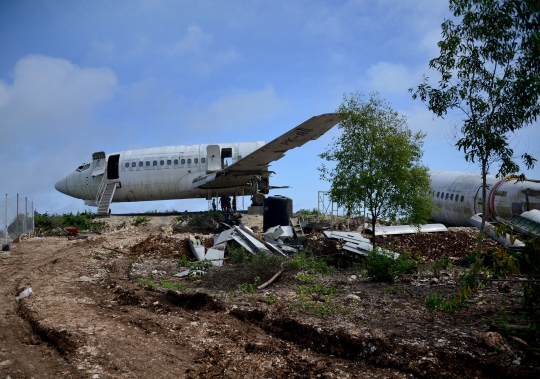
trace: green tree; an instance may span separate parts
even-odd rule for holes
[[[498,175],[502,176],[519,171],[519,166],[515,163],[513,150],[508,143],[509,135],[536,120],[540,112],[539,98],[540,94],[540,0],[450,0],[450,9],[456,18],[442,23],[442,41],[438,42],[440,56],[431,60],[428,65],[441,75],[437,87],[430,86],[427,76],[413,94],[413,98],[419,97],[437,117],[443,117],[450,110],[458,110],[462,117],[459,137],[456,143],[457,149],[464,152],[466,161],[479,163],[483,180],[482,199],[482,230],[487,216],[486,208],[486,176],[491,165],[496,162],[500,165]],[[527,168],[533,167],[536,159],[524,153],[521,157]],[[453,22],[458,19],[459,25]]]
[[[345,208],[349,214],[357,213],[364,205],[371,214],[373,230],[378,219],[399,217],[414,225],[418,225],[428,220],[432,215],[431,190],[428,169],[421,164],[423,139],[424,135],[420,132],[414,133],[408,128],[405,118],[400,115],[374,92],[367,101],[362,94],[354,93],[348,97],[344,94],[344,100],[337,111],[341,121],[338,127],[343,130],[341,136],[334,140],[327,150],[318,156],[330,162],[335,162],[335,167],[329,168],[324,163],[318,168],[321,173],[321,178],[331,182],[330,198]]]

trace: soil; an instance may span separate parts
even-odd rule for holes
[[[443,255],[456,263],[468,256],[476,244],[477,232],[472,228],[451,228],[445,233],[383,237],[378,243],[399,252],[415,252],[427,262],[415,273],[392,283],[377,283],[369,280],[358,266],[349,264],[362,259],[342,252],[336,242],[317,232],[308,233],[308,250],[317,255],[334,255],[341,264],[324,275],[288,269],[264,290],[247,291],[258,276],[263,283],[279,270],[280,266],[239,264],[226,259],[222,267],[212,267],[208,275],[185,279],[176,278],[171,275],[187,268],[179,265],[191,256],[187,239],[190,229],[178,224],[174,217],[151,217],[148,222],[135,225],[131,217],[112,217],[107,220],[109,227],[100,234],[77,240],[60,237],[29,238],[11,246],[11,251],[0,253],[0,378],[531,378],[540,376],[538,350],[528,347],[524,339],[502,338],[488,321],[504,316],[512,324],[521,316],[519,283],[512,282],[481,289],[458,315],[426,310],[425,297],[439,293],[447,297],[458,289],[459,265],[433,272],[429,263]],[[213,245],[212,229],[196,231],[207,247]],[[243,219],[245,225],[262,227],[262,217],[249,216]],[[34,293],[16,302],[16,296],[29,286]]]

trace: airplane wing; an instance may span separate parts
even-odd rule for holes
[[[287,151],[303,145],[311,140],[315,140],[325,133],[339,122],[339,117],[336,113],[331,113],[313,117],[272,141],[256,150],[245,157],[224,169],[224,171],[229,172],[255,171],[264,168],[274,161],[278,160],[284,156]]]
[[[330,113],[313,117],[284,134],[246,156],[240,160],[217,172],[199,177],[193,181],[192,188],[213,188],[212,182],[215,182],[218,178],[229,175],[246,175],[267,170],[267,166],[272,162],[282,158],[288,150],[301,146],[311,140],[315,140],[325,133],[339,122],[339,116],[334,113]]]

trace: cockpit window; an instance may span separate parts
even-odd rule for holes
[[[76,171],[81,172],[83,169],[84,165],[79,166],[76,170]]]
[[[83,170],[83,171],[88,169],[88,167],[89,169],[91,165],[92,164],[89,163],[85,164],[82,170]]]

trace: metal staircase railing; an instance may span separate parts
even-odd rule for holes
[[[115,191],[117,187],[117,182],[107,182],[104,187],[99,202],[97,202],[98,209],[97,212],[98,215],[109,215],[109,208],[113,198]]]

